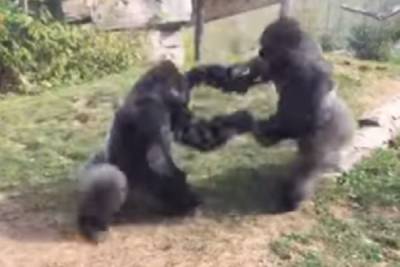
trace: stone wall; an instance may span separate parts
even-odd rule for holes
[[[180,24],[190,23],[192,14],[192,2],[187,0],[59,0],[61,4],[61,9],[65,20],[69,22],[86,20],[91,22],[100,29],[109,30],[122,30],[127,29],[131,30],[172,23],[176,24]]]

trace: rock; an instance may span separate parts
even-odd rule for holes
[[[364,116],[370,122],[374,124],[374,127],[362,127],[357,130],[352,144],[343,151],[343,158],[340,166],[342,173],[351,170],[352,167],[364,158],[368,156],[375,150],[379,148],[388,146],[391,140],[395,139],[400,133],[400,95],[397,95],[380,107],[369,112]]]

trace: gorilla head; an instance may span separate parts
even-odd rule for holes
[[[264,29],[264,30],[261,36],[260,41],[262,47],[260,51],[260,56],[262,57],[265,55],[272,55],[276,52],[275,48],[280,46],[279,50],[288,51],[297,48],[301,41],[303,34],[304,34],[301,29],[299,23],[295,20],[287,18],[281,18]]]

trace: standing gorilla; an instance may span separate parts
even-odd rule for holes
[[[282,17],[265,28],[260,40],[261,48],[258,56],[244,64],[238,64],[228,67],[217,65],[200,66],[185,73],[192,85],[203,83],[220,88],[225,92],[234,92],[245,93],[251,85],[273,81],[279,96],[277,112],[267,119],[255,122],[254,132],[256,139],[263,145],[272,145],[284,139],[296,139],[298,148],[298,155],[293,172],[283,186],[282,203],[285,210],[294,210],[305,197],[307,188],[326,168],[337,166],[341,150],[352,139],[354,125],[352,117],[346,105],[336,94],[331,67],[323,58],[319,47],[308,34],[303,31],[296,20],[286,17]]]
[[[176,166],[171,156],[170,147],[173,135],[181,143],[188,144],[201,150],[210,150],[222,145],[235,135],[247,131],[251,131],[252,125],[252,117],[246,112],[238,112],[224,116],[218,116],[208,121],[197,119],[192,116],[187,107],[189,102],[190,90],[187,80],[170,61],[163,61],[143,75],[130,92],[123,103],[116,111],[107,139],[105,149],[94,156],[79,174],[81,178],[80,193],[80,200],[78,210],[78,225],[82,234],[90,240],[97,241],[99,233],[107,229],[115,213],[119,211],[127,198],[127,194],[134,194],[135,189],[140,189],[154,197],[160,202],[164,213],[172,215],[184,214],[196,207],[199,203],[197,196],[193,193],[186,181],[186,174]]]

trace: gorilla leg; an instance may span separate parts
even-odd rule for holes
[[[320,165],[320,159],[317,157],[325,157],[324,153],[316,146],[316,140],[312,137],[308,138],[304,138],[297,140],[297,145],[298,149],[297,154],[293,162],[289,164],[289,172],[283,181],[282,185],[281,200],[281,204],[284,211],[292,211],[297,209],[302,200],[306,198],[313,190],[314,182],[319,175],[321,170]]]
[[[159,201],[162,207],[161,211],[166,214],[173,215],[185,214],[200,204],[200,201],[196,194],[192,191],[186,180],[186,173],[184,172],[176,166],[171,156],[170,149],[170,143],[168,134],[162,133],[150,147],[146,155],[147,161],[151,168],[157,175],[150,185],[148,185],[150,191]]]
[[[256,138],[257,142],[261,144],[266,147],[274,145],[278,143],[282,140],[290,137],[290,135],[286,134],[284,128],[284,123],[280,119],[278,115],[274,115],[269,118],[265,120],[260,120],[255,123],[253,131],[254,133],[254,137]]]
[[[297,140],[298,150],[298,154],[296,158],[290,175],[284,185],[283,198],[283,204],[287,210],[292,210],[296,209],[302,200],[312,193],[318,178],[328,170],[338,170],[340,165],[341,155],[343,148],[352,140],[354,133],[355,123],[348,108],[343,101],[332,92],[328,99],[331,103],[326,103],[328,108],[324,111],[328,113],[327,114],[325,123],[312,135]]]
[[[325,114],[324,116],[323,122],[316,132],[310,136],[299,140],[299,155],[304,158],[310,158],[318,167],[324,171],[331,170],[337,170],[340,166],[341,155],[343,148],[351,142],[354,135],[354,132],[356,125],[350,110],[341,98],[337,96],[335,91],[333,91],[326,96],[322,104],[324,107],[321,112]]]
[[[296,209],[303,198],[304,198],[305,190],[309,184],[310,178],[315,176],[315,173],[317,169],[317,150],[318,148],[315,144],[313,138],[304,138],[297,140],[298,152],[294,161],[289,164],[289,170],[280,183],[280,188],[278,200],[279,211],[291,211]],[[275,115],[266,120],[261,120],[256,123],[254,128],[254,136],[258,143],[266,147],[274,145],[285,139],[292,137],[285,132],[285,125],[277,115]]]
[[[79,172],[79,192],[78,215],[78,228],[82,235],[89,240],[95,242],[99,241],[100,233],[106,231],[113,218],[113,215],[118,212],[125,201],[128,193],[128,188],[126,176],[116,167],[104,162],[103,154],[101,152],[94,155],[83,169]]]

